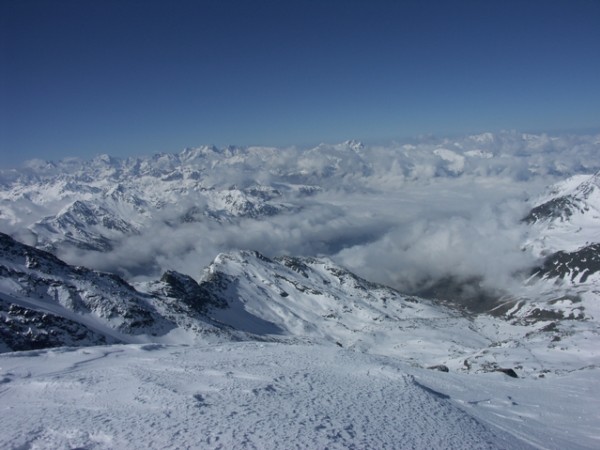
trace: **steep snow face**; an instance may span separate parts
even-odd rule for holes
[[[246,331],[258,333],[269,332],[325,338],[344,346],[360,348],[369,344],[361,342],[362,335],[367,335],[369,330],[377,334],[376,329],[397,327],[401,321],[424,320],[458,320],[459,316],[446,309],[416,298],[404,296],[391,289],[368,282],[325,259],[284,257],[271,260],[256,252],[240,251],[221,255],[206,269],[202,284],[208,287],[226,302],[228,308],[211,311],[213,317],[236,328],[247,326],[252,328]],[[265,322],[250,323],[245,319],[249,316],[258,317]],[[212,280],[218,275],[219,285],[212,288]]]
[[[549,193],[541,198],[524,220],[533,224],[532,238],[528,245],[539,254],[546,255],[558,251],[575,251],[586,245],[600,242],[600,171],[592,175],[582,175],[576,176],[556,185]]]
[[[545,195],[538,200],[537,204],[524,219],[531,224],[530,236],[524,247],[541,257],[541,264],[532,270],[532,276],[520,294],[528,301],[518,302],[509,314],[515,317],[561,318],[600,319],[600,171],[592,175],[582,175],[573,177],[556,185]]]

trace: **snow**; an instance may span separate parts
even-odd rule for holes
[[[0,448],[134,448],[600,448],[600,398],[598,391],[600,360],[600,273],[568,279],[530,278],[523,284],[514,274],[528,272],[538,259],[556,251],[574,251],[597,241],[600,234],[600,186],[598,182],[598,136],[557,138],[508,132],[470,136],[459,141],[428,138],[411,144],[371,147],[353,141],[307,149],[206,147],[125,160],[102,155],[92,161],[34,162],[21,171],[0,171],[0,228],[38,247],[46,246],[80,264],[122,273],[138,290],[108,275],[69,266],[28,249],[6,250],[0,259],[1,318],[8,323],[21,313],[22,336],[32,332],[26,315],[51,314],[97,333],[106,340],[65,340],[53,345],[81,345],[118,341],[124,344],[0,354]],[[490,312],[499,316],[464,314],[433,301],[414,298],[358,278],[335,263],[340,263],[370,280],[405,288],[450,276],[482,276],[482,285],[505,289],[502,304]],[[195,306],[165,293],[166,283],[151,281],[156,272],[174,269],[190,274],[212,295],[212,306]],[[521,221],[532,206],[567,196],[572,211],[527,225]],[[269,258],[240,248],[254,248],[270,256],[302,255],[310,258]],[[532,201],[545,185],[560,180],[549,192]],[[513,369],[519,378],[511,378],[497,369]],[[425,368],[446,365],[448,374]],[[149,326],[132,326],[146,316]]]
[[[413,368],[394,358],[371,356],[317,343],[265,343],[245,342],[204,346],[138,344],[14,353],[0,356],[1,403],[0,444],[3,448],[59,449],[64,448],[108,449],[209,448],[217,449],[340,448],[592,448],[600,445],[597,429],[600,400],[592,394],[597,372],[591,369],[555,379],[537,380],[511,379],[500,373],[476,376],[444,373]]]
[[[447,226],[456,220],[468,220],[476,231],[495,226],[491,221],[506,223],[506,203],[518,202],[520,207],[512,207],[512,222],[517,222],[526,211],[525,198],[536,196],[545,186],[572,175],[587,174],[599,169],[597,136],[561,136],[558,141],[545,136],[523,138],[519,132],[504,132],[451,139],[424,137],[415,141],[377,146],[350,141],[335,145],[323,144],[313,148],[228,147],[221,149],[206,147],[184,150],[180,153],[121,159],[103,155],[91,161],[67,160],[49,164],[37,164],[19,171],[0,171],[0,231],[56,253],[70,263],[121,274],[126,277],[156,277],[166,270],[176,270],[194,277],[219,253],[242,248],[255,249],[267,255],[327,255],[365,277],[404,289],[423,280],[412,280],[411,268],[397,268],[398,261],[406,261],[418,271],[429,269],[428,276],[439,277],[463,265],[475,251],[468,251],[454,259],[456,245],[442,250],[439,255],[426,248],[428,235],[413,238],[414,246],[404,244],[401,237],[447,230],[454,234],[466,228]],[[469,241],[481,237],[472,247],[489,251],[484,257],[500,260],[492,242],[503,242],[503,247],[518,249],[507,258],[504,275],[522,269],[515,262],[520,242],[504,233],[491,241],[484,233],[467,231],[457,238]],[[86,205],[91,217],[75,214],[74,203]],[[463,270],[476,271],[484,265],[476,260]],[[382,257],[380,247],[395,254]],[[362,258],[367,264],[352,264]]]
[[[576,175],[554,185],[547,194],[540,196],[535,203],[541,205],[554,199],[567,199],[569,203],[569,214],[564,217],[541,220],[534,224],[531,234],[532,236],[526,244],[534,253],[539,254],[553,252],[560,250],[567,251],[574,251],[589,243],[598,242],[600,235],[600,172],[593,175]]]

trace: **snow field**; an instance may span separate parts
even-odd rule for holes
[[[1,402],[0,427],[1,448],[54,449],[71,448],[110,449],[208,448],[212,449],[399,448],[531,448],[528,444],[469,413],[449,396],[432,388],[406,367],[391,359],[350,352],[333,346],[250,343],[246,342],[203,347],[172,346],[152,344],[48,350],[7,354],[0,357]],[[447,376],[436,372],[435,377]]]

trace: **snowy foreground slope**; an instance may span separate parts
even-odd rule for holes
[[[254,252],[235,252],[218,256],[198,283],[172,273],[158,281],[139,285],[150,293],[144,294],[129,286],[124,296],[154,320],[133,329],[116,314],[104,316],[101,309],[69,310],[45,296],[49,289],[62,289],[86,304],[84,299],[98,300],[104,278],[100,273],[78,269],[84,280],[68,278],[77,270],[40,251],[8,241],[15,253],[5,263],[3,289],[8,287],[7,271],[13,270],[13,295],[35,287],[38,301],[13,298],[4,293],[3,301],[19,305],[5,316],[6,322],[22,317],[26,323],[45,302],[46,314],[67,314],[70,321],[125,342],[150,341],[154,343],[59,348],[0,354],[0,448],[90,449],[205,448],[596,448],[600,444],[599,349],[596,322],[572,320],[511,324],[504,319],[483,315],[471,318],[426,300],[404,296],[391,289],[364,281],[327,260],[288,257],[272,260]],[[167,297],[187,290],[208,293],[214,301],[194,316],[180,297]],[[19,250],[29,253],[30,268],[17,264]],[[51,276],[41,270],[53,262],[62,269]],[[514,368],[520,378],[510,377],[496,368]],[[424,368],[434,363],[446,365],[450,372]],[[165,321],[171,324],[166,335],[156,332]],[[165,344],[177,340],[194,344]],[[136,314],[124,314],[135,321]]]
[[[317,343],[260,343],[246,342],[193,347],[151,344],[47,350],[0,355],[1,390],[0,441],[1,448],[106,449],[219,448],[225,449],[336,448],[469,448],[510,449],[527,448],[597,448],[600,401],[590,372],[579,372],[551,380],[515,380],[500,374],[463,375],[415,369],[393,358],[371,356]]]

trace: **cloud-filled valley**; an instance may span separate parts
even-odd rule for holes
[[[419,292],[445,279],[474,280],[484,290],[510,292],[512,282],[525,276],[536,261],[532,254],[523,250],[529,230],[522,220],[546,186],[578,173],[592,173],[599,169],[600,136],[546,136],[507,132],[452,139],[422,138],[409,142],[370,147],[354,141],[308,149],[288,148],[228,148],[202,147],[172,154],[122,159],[102,155],[90,161],[71,159],[58,162],[31,161],[24,170],[2,171],[0,230],[54,251],[68,262],[120,273],[130,279],[145,279],[173,269],[197,278],[218,253],[236,249],[254,249],[268,256],[326,256],[366,278],[408,292]],[[108,241],[105,248],[95,250],[94,246]],[[91,209],[98,218],[84,217]],[[81,222],[87,223],[85,231],[80,230]]]

